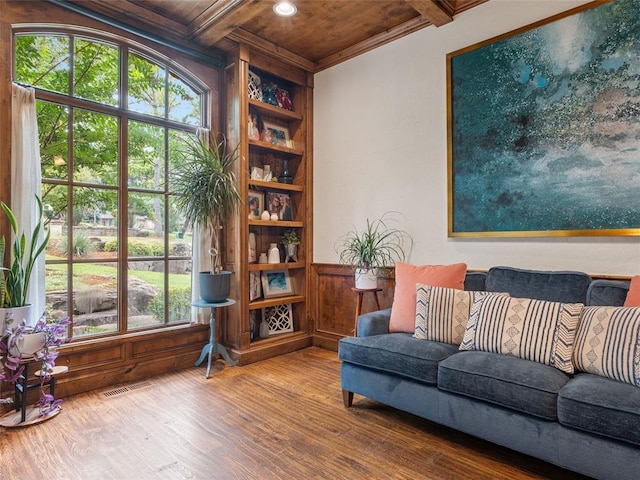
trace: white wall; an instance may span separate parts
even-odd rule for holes
[[[640,273],[640,240],[636,237],[513,238],[465,239],[447,237],[447,147],[446,112],[446,54],[572,8],[587,2],[578,0],[552,0],[514,1],[493,0],[456,17],[454,22],[439,28],[429,27],[317,74],[315,78],[314,103],[314,262],[337,263],[336,240],[353,227],[362,227],[366,218],[373,219],[388,211],[402,212],[406,219],[400,226],[409,232],[415,241],[410,261],[415,264],[466,262],[470,268],[486,269],[495,265],[507,265],[525,268],[581,270],[593,274],[626,275]]]

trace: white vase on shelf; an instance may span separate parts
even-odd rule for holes
[[[268,256],[268,263],[271,264],[275,264],[280,263],[280,252],[277,246],[277,243],[271,243],[270,246]]]

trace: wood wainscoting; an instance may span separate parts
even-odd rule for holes
[[[311,290],[314,294],[311,313],[314,321],[314,345],[331,350],[337,351],[339,339],[345,336],[353,335],[355,310],[356,310],[356,295],[351,289],[354,285],[354,268],[333,264],[312,264]],[[378,286],[383,290],[377,293],[381,309],[388,308],[392,305],[395,282],[391,268],[389,274],[378,278]],[[375,303],[373,295],[364,294],[361,313],[366,313],[377,309]]]
[[[69,372],[56,379],[55,396],[61,398],[80,393],[124,383],[134,382],[169,372],[192,367],[209,339],[209,325],[181,325],[154,332],[144,331],[106,338],[75,342],[61,346],[56,365],[69,367]],[[13,397],[13,386],[3,382],[2,389],[2,397]],[[38,394],[38,389],[29,389],[29,403],[36,402]],[[8,411],[12,405],[0,405],[0,413]],[[29,372],[35,372],[39,367],[39,363],[37,368],[30,368]],[[34,376],[30,383],[37,382]]]

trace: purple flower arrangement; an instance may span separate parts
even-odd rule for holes
[[[40,389],[40,398],[36,405],[40,408],[40,413],[43,417],[58,408],[63,400],[55,400],[51,394],[45,393],[44,384],[49,380],[55,366],[55,361],[58,356],[57,348],[67,340],[68,328],[70,321],[68,317],[55,319],[49,321],[45,312],[33,328],[22,325],[0,338],[0,387],[2,381],[13,383],[18,382],[25,368],[21,363],[23,356],[19,348],[19,340],[26,334],[44,333],[44,341],[42,347],[32,354],[30,360],[41,362]]]

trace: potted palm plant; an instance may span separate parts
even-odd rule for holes
[[[199,273],[200,294],[203,300],[210,303],[224,302],[230,294],[231,272],[222,270],[221,243],[223,225],[232,215],[241,199],[238,188],[237,179],[231,167],[237,158],[238,148],[228,151],[226,139],[218,141],[213,134],[204,139],[197,139],[185,134],[183,146],[181,150],[182,164],[171,173],[171,190],[178,194],[175,204],[177,208],[184,216],[186,225],[198,224],[200,228],[208,229],[211,235],[212,243],[209,250],[211,261],[211,270]]]
[[[19,232],[18,222],[14,213],[4,202],[0,202],[0,206],[8,218],[14,238],[11,251],[11,262],[9,267],[0,266],[0,336],[10,326],[14,328],[25,319],[28,323],[30,319],[30,307],[27,303],[27,294],[36,260],[44,251],[49,240],[50,231],[44,229],[42,222],[43,206],[40,197],[36,196],[38,208],[38,220],[28,239],[24,232]],[[6,237],[0,237],[0,260],[4,259],[6,244]],[[44,230],[44,239],[39,243],[39,238]]]
[[[411,245],[411,237],[403,230],[392,228],[388,225],[388,213],[379,218],[374,220],[367,219],[364,230],[353,229],[338,240],[336,250],[339,254],[340,263],[355,267],[355,287],[361,289],[377,289],[377,277],[379,269],[392,266],[396,261],[405,261],[405,245],[408,241]]]

